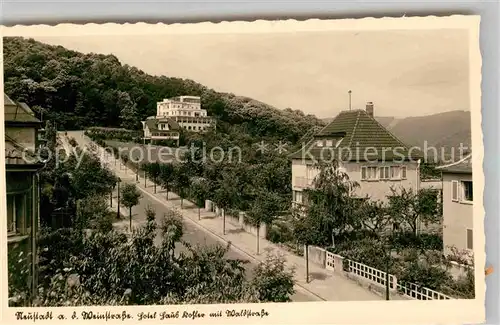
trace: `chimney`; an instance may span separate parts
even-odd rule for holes
[[[373,102],[367,102],[366,105],[366,111],[369,116],[374,117],[374,106]]]

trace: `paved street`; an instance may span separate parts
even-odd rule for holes
[[[232,254],[239,254],[246,257],[253,263],[257,263],[265,258],[267,252],[284,256],[286,260],[286,265],[295,269],[296,290],[302,296],[295,296],[294,301],[310,300],[353,301],[382,300],[381,296],[361,287],[353,281],[314,264],[310,263],[309,267],[310,281],[306,282],[305,264],[304,258],[291,253],[264,239],[260,240],[261,253],[257,255],[255,249],[256,237],[252,234],[243,231],[236,225],[226,222],[226,233],[223,235],[221,218],[215,216],[213,212],[203,212],[202,219],[198,220],[197,210],[189,209],[189,202],[185,200],[185,208],[181,210],[185,223],[193,227],[199,235],[195,235],[197,243],[205,243],[205,237],[210,237],[222,244],[232,242]],[[179,207],[179,202],[175,193],[169,193],[169,201],[165,200],[165,194],[159,192],[155,194],[150,181],[144,188],[144,180],[141,176],[137,187],[143,194],[144,198],[167,208]],[[114,156],[100,154],[101,159],[124,181],[135,182],[135,174],[131,171],[126,172],[123,167],[119,168],[119,162],[115,167]],[[74,137],[78,143],[83,146],[91,141],[80,131],[68,132],[69,137]]]
[[[145,210],[148,206],[153,208],[156,213],[156,220],[160,225],[163,215],[168,211],[168,207],[147,195],[143,195],[138,206],[133,207],[132,212],[133,218],[133,227],[144,224],[146,220]],[[212,234],[203,230],[184,220],[184,235],[182,239],[192,245],[210,246],[217,245],[223,245],[219,239]],[[247,261],[245,267],[248,276],[252,277],[252,270],[257,266],[257,261],[239,251],[231,248],[226,255],[229,258]],[[292,299],[297,302],[319,300],[318,298],[306,293],[297,290]],[[68,132],[68,137],[73,137],[82,146],[87,142],[81,137],[82,133],[74,132]],[[121,226],[128,229],[129,225],[128,209],[121,207],[121,214],[125,216]],[[131,182],[135,182],[135,174],[129,171],[126,174],[124,168],[122,171],[123,175],[122,179]],[[116,209],[117,203],[117,192],[115,191],[113,195],[113,208]],[[172,193],[169,194],[174,198],[169,202],[180,204],[179,199]],[[62,143],[67,151],[71,146],[63,139]],[[165,197],[165,192],[157,186],[157,193]],[[112,170],[115,165],[114,161],[109,161],[108,165]],[[185,249],[182,245],[178,245],[179,250]],[[197,209],[190,208],[194,210],[192,212],[197,214]],[[157,236],[158,243],[162,237]],[[144,184],[144,179],[140,178],[142,184]],[[117,163],[116,168],[119,168]]]

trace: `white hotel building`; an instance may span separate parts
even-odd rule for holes
[[[201,108],[201,99],[197,96],[179,96],[168,99],[164,99],[163,101],[157,103],[157,119],[164,118],[169,118],[174,120],[181,127],[189,131],[196,132],[206,131],[211,125],[213,121],[210,117],[207,116],[207,111]]]

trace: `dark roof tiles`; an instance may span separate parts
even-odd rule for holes
[[[314,158],[327,159],[333,158],[344,161],[361,160],[386,160],[390,161],[403,158],[406,160],[410,157],[417,160],[421,155],[419,151],[412,150],[387,130],[364,110],[342,111],[310,141],[303,149],[291,155],[291,159],[299,159],[304,158],[303,151],[310,152]],[[328,135],[337,140],[342,138],[337,147],[316,147],[316,141],[319,139],[327,139]],[[345,136],[338,135],[343,133]]]

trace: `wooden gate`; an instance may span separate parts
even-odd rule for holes
[[[334,254],[330,252],[326,251],[326,260],[325,265],[326,269],[333,270],[334,270],[335,265],[334,260]]]

